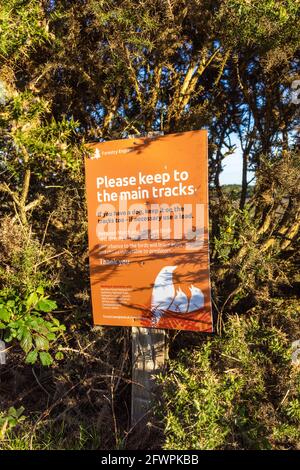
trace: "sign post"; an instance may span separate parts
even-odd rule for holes
[[[155,374],[159,372],[163,369],[167,356],[166,339],[165,330],[159,329],[153,329],[138,327],[132,327],[132,381],[131,404],[131,427],[139,426],[148,417],[155,394]]]
[[[149,405],[153,392],[153,376],[163,365],[166,355],[164,329],[170,329],[212,332],[212,320],[209,271],[208,234],[208,186],[207,131],[191,131],[169,135],[128,139],[92,144],[94,155],[86,161],[86,177],[91,285],[94,323],[100,325],[131,326],[132,331],[133,390],[132,395],[132,424],[137,425],[149,410]]]

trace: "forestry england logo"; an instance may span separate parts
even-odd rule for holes
[[[90,158],[92,159],[90,160],[95,160],[95,159],[97,160],[101,158],[102,157],[102,153],[100,149],[96,148],[95,151],[94,156]]]
[[[91,160],[97,160],[103,157],[104,156],[109,156],[124,155],[129,153],[134,149],[130,148],[120,149],[105,151],[98,148],[96,148],[94,154],[91,158]]]

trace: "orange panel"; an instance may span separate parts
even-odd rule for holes
[[[191,131],[151,138],[140,138],[92,144],[93,156],[86,160],[86,182],[88,209],[90,268],[94,324],[101,325],[139,326],[212,332],[212,326],[208,241],[208,184],[207,131]]]

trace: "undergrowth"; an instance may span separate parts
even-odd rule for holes
[[[299,448],[300,432],[300,367],[291,367],[290,342],[288,337],[277,327],[268,326],[259,320],[259,316],[255,315],[249,318],[232,317],[226,324],[224,336],[209,339],[196,348],[183,350],[177,359],[171,361],[168,374],[160,377],[163,399],[159,407],[163,410],[166,436],[164,449],[292,449]]]

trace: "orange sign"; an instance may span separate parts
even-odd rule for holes
[[[140,326],[212,332],[212,320],[209,269],[208,234],[208,186],[207,131],[191,131],[170,135],[105,142],[91,145],[93,153],[92,157],[86,160],[86,181],[88,213],[90,269],[94,324],[101,325]]]

